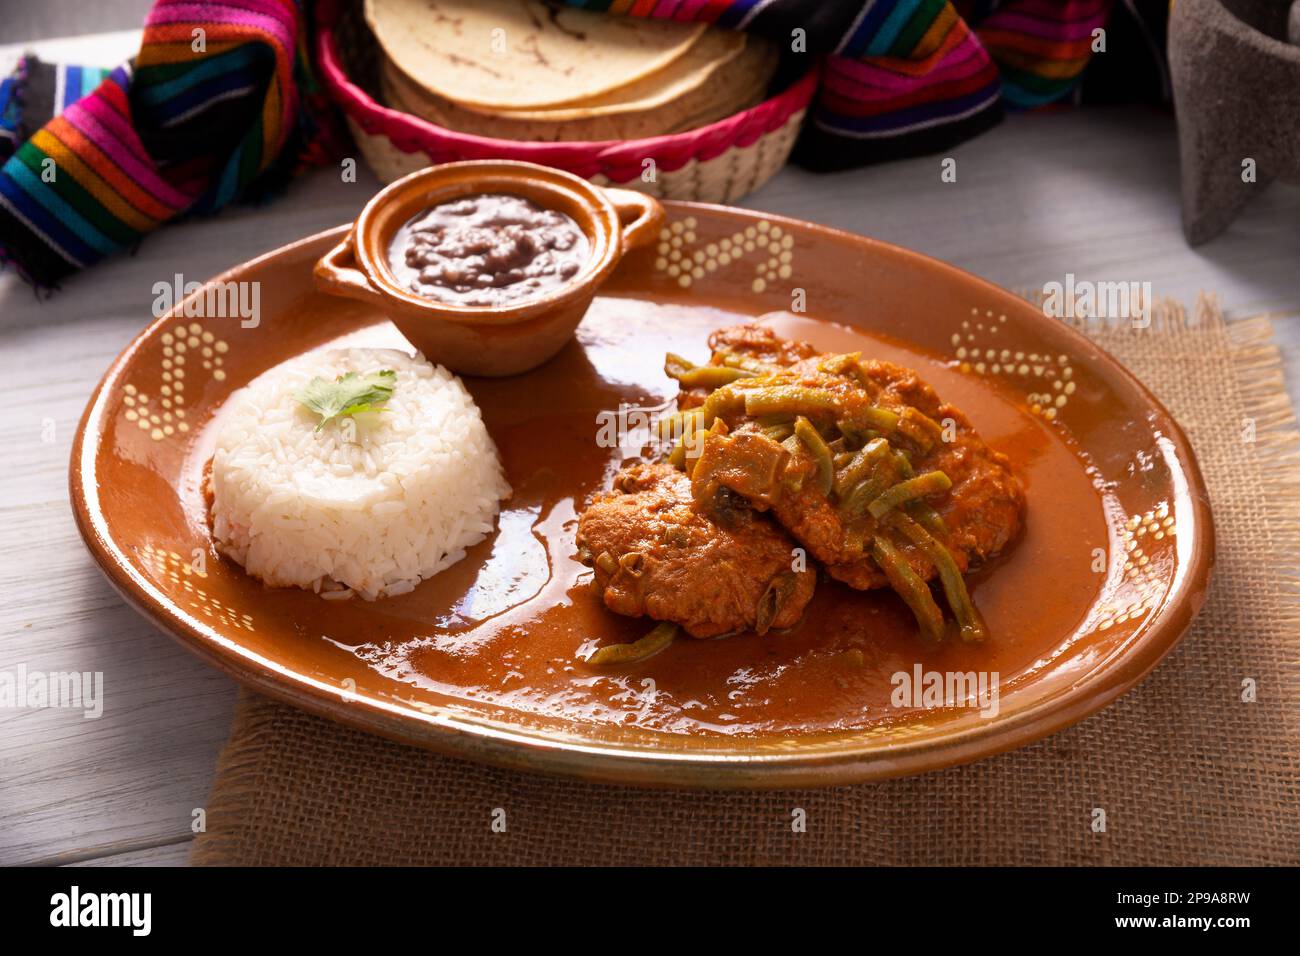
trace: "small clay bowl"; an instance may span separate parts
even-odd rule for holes
[[[367,203],[344,240],[315,263],[314,276],[317,287],[328,293],[374,303],[425,357],[458,373],[488,376],[507,376],[533,369],[553,356],[569,341],[596,293],[627,251],[654,241],[664,222],[664,209],[656,199],[630,190],[598,187],[572,174],[528,162],[488,160],[450,163],[426,168],[389,184]],[[388,264],[388,249],[397,230],[414,216],[435,205],[479,193],[502,193],[521,196],[544,208],[567,213],[583,231],[589,244],[589,258],[581,270],[563,286],[535,297],[501,305],[470,306],[445,303],[402,288]]]

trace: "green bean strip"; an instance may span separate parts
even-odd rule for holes
[[[828,374],[841,375],[847,370],[857,365],[861,357],[860,352],[824,356],[817,366],[818,370]]]
[[[947,538],[948,532],[946,524],[936,510],[926,502],[919,500],[915,500],[906,504],[906,510],[919,524],[932,534],[942,539]]]
[[[688,388],[717,388],[741,379],[754,377],[756,373],[742,369],[723,366],[708,365],[694,368],[680,375],[672,376],[678,380],[680,384]]]
[[[884,454],[871,475],[848,492],[838,506],[841,514],[851,518],[862,515],[866,510],[868,505],[892,485],[898,482],[901,478],[895,458],[889,454]]]
[[[817,465],[817,475],[818,487],[823,495],[828,495],[831,489],[834,475],[834,468],[831,451],[820,434],[807,418],[800,416],[795,420],[794,433],[812,455]]]
[[[643,637],[633,642],[612,644],[601,647],[587,659],[586,664],[599,667],[637,663],[645,660],[668,647],[676,637],[679,625],[669,622],[661,622]]]
[[[950,551],[911,518],[899,511],[893,511],[890,516],[890,523],[904,533],[925,555],[938,571],[945,595],[959,625],[961,638],[966,642],[978,642],[987,639],[987,629],[978,611],[971,600],[960,571]]]
[[[841,419],[836,422],[836,426],[847,442],[861,446],[866,444],[873,430],[867,429],[860,429],[847,419]]]
[[[900,420],[898,414],[888,409],[878,406],[863,406],[857,408],[853,408],[847,418],[850,427],[856,429],[873,429],[887,435],[896,429]]]
[[[744,406],[746,415],[756,416],[785,413],[795,414],[834,413],[837,408],[837,395],[832,390],[799,385],[784,384],[760,387],[744,393]]]
[[[900,420],[897,433],[910,441],[923,453],[927,453],[933,448],[933,443],[928,433],[918,430],[916,426]]]
[[[849,379],[864,387],[868,385],[868,380],[861,363],[861,352],[826,356],[818,365],[819,371]]]
[[[702,422],[703,412],[702,408],[696,407],[676,412],[660,418],[656,424],[658,436],[661,440],[669,438],[680,438]]]
[[[794,427],[789,424],[778,424],[760,428],[763,434],[774,441],[781,443],[795,433]]]
[[[850,519],[862,515],[869,504],[888,488],[893,477],[887,465],[883,464],[875,474],[866,479],[850,491],[846,497],[840,502],[839,511]]]
[[[771,374],[780,370],[780,366],[764,362],[756,358],[731,351],[725,350],[717,353],[722,359],[722,364],[726,366],[743,369],[759,375]]]
[[[864,447],[872,441],[879,438],[887,438],[879,430],[867,428],[859,429],[847,421],[842,420],[836,424],[851,446]]]
[[[837,497],[842,498],[862,481],[871,475],[879,464],[889,452],[889,444],[884,438],[878,438],[871,441],[858,452],[850,463],[835,477],[834,490]]]
[[[943,433],[943,427],[937,422],[913,406],[907,406],[901,414],[901,420],[929,434],[933,440],[941,440]]]
[[[907,502],[932,494],[944,492],[951,488],[952,484],[947,475],[940,471],[931,471],[895,484],[869,503],[867,510],[876,519],[882,518],[886,513]]]
[[[723,386],[713,391],[706,399],[702,407],[702,425],[707,428],[712,426],[716,419],[729,413],[742,411],[745,407],[745,400],[744,393],[732,386]]]
[[[947,538],[948,534],[947,526],[936,510],[928,503],[920,499],[915,499],[905,504],[906,511],[924,527],[942,540]],[[899,473],[905,480],[914,477],[914,471],[905,453],[897,449],[894,453],[895,466],[899,469]]]
[[[899,475],[904,479],[909,479],[915,476],[910,460],[902,450],[896,449],[893,452],[893,457],[894,465]]]
[[[698,366],[686,359],[674,353],[666,353],[664,371],[670,377],[675,379],[686,388],[716,388],[743,378],[753,377],[759,373],[742,368],[716,365]]]
[[[911,609],[925,638],[934,642],[942,641],[945,631],[944,616],[935,601],[928,585],[910,566],[895,546],[884,535],[875,535],[872,540],[872,556],[890,582],[891,586]]]
[[[929,452],[933,447],[935,442],[942,438],[943,431],[940,425],[912,406],[904,409],[898,425],[898,432],[915,444],[923,452]]]
[[[675,353],[669,352],[665,354],[664,371],[670,377],[675,379],[684,374],[697,367],[693,362]]]
[[[658,422],[659,437],[662,441],[671,436],[676,442],[666,458],[667,463],[682,470],[686,469],[687,446],[692,443],[696,432],[700,430],[704,415],[702,408],[697,407],[670,415]]]

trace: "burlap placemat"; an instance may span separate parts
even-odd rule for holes
[[[1300,863],[1300,684],[1296,669],[1300,627],[1296,559],[1300,552],[1300,442],[1267,319],[1227,323],[1213,302],[1200,301],[1190,319],[1178,305],[1162,304],[1148,330],[1090,329],[1100,344],[1127,364],[1165,402],[1191,436],[1211,491],[1218,532],[1218,562],[1212,594],[1193,630],[1145,682],[1105,711],[1038,744],[977,763],[919,777],[833,790],[753,793],[671,792],[585,784],[486,768],[391,743],[244,693],[191,859],[196,864],[1289,864]],[[1242,681],[1249,676],[1258,683],[1258,702],[1241,702]],[[806,810],[806,833],[791,832],[792,809]],[[1092,832],[1092,810],[1106,809],[1106,833]],[[505,833],[491,828],[495,808],[505,810]],[[1247,420],[1254,421],[1255,442],[1242,442]]]

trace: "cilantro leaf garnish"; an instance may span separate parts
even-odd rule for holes
[[[306,386],[295,393],[294,398],[311,411],[322,417],[315,430],[319,431],[328,422],[335,418],[372,410],[390,398],[396,383],[396,371],[386,369],[359,375],[354,372],[344,373],[331,382],[316,376]]]

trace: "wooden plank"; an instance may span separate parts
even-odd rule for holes
[[[53,41],[44,38],[60,37],[66,34],[80,34],[77,38],[96,48],[115,35],[110,32],[134,28],[132,32],[137,32],[152,5],[152,0],[97,0],[93,3],[77,2],[48,2],[28,4],[9,4],[0,27],[0,43],[19,45],[31,40],[43,49]],[[86,57],[85,62],[94,63],[99,61]]]
[[[0,578],[6,582],[0,626],[3,636],[3,669],[17,673],[88,672],[102,674],[102,715],[97,718],[75,708],[0,709],[0,864],[54,862],[61,857],[77,858],[110,848],[189,838],[192,811],[206,800],[216,755],[227,734],[235,686],[148,625],[115,594],[83,549],[63,501],[0,510],[4,541],[0,553]]]
[[[1300,188],[1279,183],[1267,185],[1224,235],[1200,248],[1187,247],[1180,228],[1176,126],[1168,111],[1144,107],[1097,107],[1066,113],[1014,114],[995,129],[944,154],[827,175],[789,168],[741,204],[865,234],[931,255],[1012,289],[1036,289],[1071,272],[1079,279],[1151,281],[1153,292],[1191,304],[1202,290],[1217,293],[1230,318],[1270,312],[1289,317],[1300,313]],[[1300,404],[1300,320],[1277,322],[1277,338],[1284,346],[1291,400]],[[941,161],[949,157],[956,159],[956,183],[941,182]],[[870,289],[863,289],[864,308],[870,309]]]
[[[90,721],[69,710],[0,710],[0,864],[81,860],[189,838],[190,813],[206,799],[217,752],[226,738],[235,684],[198,662],[123,604],[92,563],[74,528],[67,501],[67,468],[74,430],[92,389],[111,360],[151,318],[152,284],[181,272],[187,279],[204,279],[250,257],[352,218],[379,185],[363,171],[359,183],[345,183],[325,171],[293,185],[272,216],[262,208],[240,208],[206,221],[178,225],[148,239],[135,256],[121,258],[69,279],[54,297],[40,301],[12,275],[0,276],[0,397],[8,411],[0,419],[0,445],[7,451],[0,483],[0,669],[101,671],[105,682],[104,716]]]
[[[1008,287],[1035,287],[1070,270],[1081,278],[1150,280],[1157,292],[1190,301],[1200,289],[1217,289],[1238,311],[1300,307],[1300,284],[1289,264],[1300,261],[1300,188],[1277,183],[1261,187],[1261,195],[1222,238],[1194,250],[1183,242],[1179,223],[1177,142],[1174,121],[1166,112],[1143,108],[1098,108],[1064,114],[1014,115],[996,129],[940,155],[825,176],[790,168],[742,204],[859,232],[938,257]],[[941,161],[949,156],[956,160],[956,183],[941,182]]]
[[[190,847],[189,841],[180,842],[106,856],[64,864],[71,867],[153,867],[180,866],[186,865]]]

